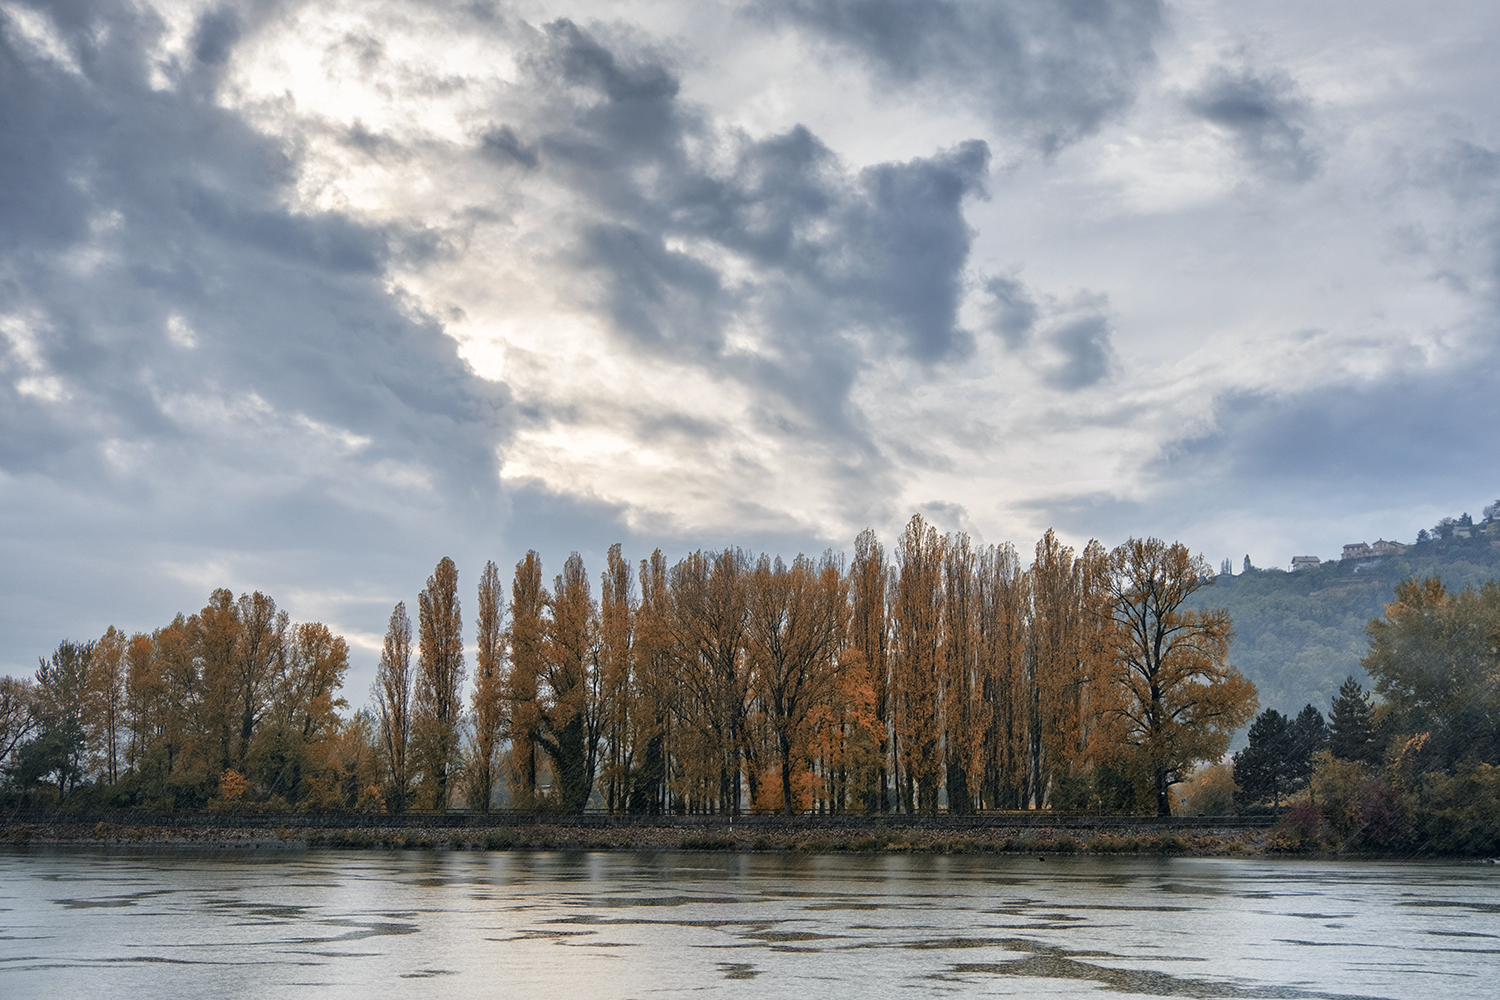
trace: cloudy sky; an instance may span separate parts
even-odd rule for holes
[[[203,604],[213,586],[267,590],[298,619],[324,619],[352,640],[354,700],[362,700],[386,617],[449,554],[468,595],[486,558],[507,567],[533,546],[551,571],[575,548],[596,568],[617,539],[631,557],[729,544],[788,553],[846,547],[868,525],[890,540],[910,514],[1026,550],[1049,525],[1075,543],[1148,534],[1181,539],[1207,556],[1286,566],[1293,554],[1334,555],[1344,542],[1399,537],[1500,496],[1500,59],[1500,6],[1485,2],[1045,0],[671,0],[615,2],[0,0],[0,671],[23,673],[61,638],[150,629]]]

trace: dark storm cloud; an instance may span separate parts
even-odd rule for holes
[[[884,87],[929,86],[966,103],[1008,133],[1018,132],[1048,154],[1094,131],[1104,120],[1132,103],[1140,77],[1155,64],[1154,43],[1163,26],[1163,5],[1157,0],[1016,0],[1002,3],[979,0],[780,0],[761,10],[859,57]]]
[[[1207,121],[1231,133],[1240,154],[1258,170],[1276,180],[1304,182],[1316,174],[1320,160],[1320,153],[1308,140],[1305,127],[1310,113],[1306,101],[1293,79],[1281,73],[1257,74],[1247,69],[1232,70],[1221,66],[1186,100],[1189,109]]]
[[[983,142],[970,141],[928,157],[851,172],[803,126],[758,140],[718,130],[700,110],[679,100],[677,79],[663,63],[622,46],[618,52],[576,25],[562,20],[546,27],[543,44],[528,61],[544,99],[534,138],[510,132],[512,146],[539,150],[540,168],[605,217],[579,233],[575,262],[598,278],[598,306],[635,345],[742,377],[792,403],[824,430],[858,434],[844,401],[858,369],[873,357],[892,353],[927,365],[965,356],[971,340],[957,321],[972,234],[962,215],[963,200],[982,193],[990,153]],[[747,318],[757,326],[770,349],[748,358],[725,347],[729,322]],[[713,258],[727,252],[750,266],[751,276],[732,282]]]
[[[297,168],[283,148],[216,103],[214,73],[199,73],[197,63],[225,64],[245,21],[226,7],[201,19],[190,44],[191,64],[167,66],[173,88],[153,90],[148,55],[164,28],[149,11],[111,2],[41,6],[79,71],[48,57],[4,23],[0,43],[0,310],[10,334],[0,345],[0,477],[9,510],[25,510],[26,535],[6,539],[8,564],[33,566],[23,589],[62,600],[129,577],[113,560],[134,552],[136,591],[176,592],[154,560],[171,547],[187,562],[227,549],[250,553],[304,547],[309,580],[348,582],[348,560],[395,558],[415,547],[428,562],[435,538],[493,515],[498,490],[496,447],[508,434],[506,392],[474,376],[438,325],[392,297],[382,284],[391,253],[421,253],[420,239],[359,224],[336,213],[292,213],[281,199]],[[35,625],[6,618],[13,640],[55,644],[57,635],[30,636]],[[56,576],[77,570],[73,549],[97,559],[92,581]],[[20,574],[5,575],[6,594],[24,586]],[[96,608],[119,607],[119,593],[97,601]]]

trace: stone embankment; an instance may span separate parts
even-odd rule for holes
[[[1267,817],[1097,817],[1034,812],[988,813],[977,816],[632,816],[495,813],[409,813],[398,817],[364,814],[311,815],[222,813],[152,815],[122,812],[84,816],[0,813],[0,837],[14,845],[174,846],[213,849],[421,849],[488,850],[527,849],[772,851],[893,853],[1140,854],[1236,855],[1268,851],[1272,820]]]

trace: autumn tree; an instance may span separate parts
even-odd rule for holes
[[[889,584],[889,567],[876,534],[868,528],[857,536],[847,584],[850,596],[849,625],[846,642],[837,663],[836,695],[845,717],[841,720],[844,765],[852,772],[859,799],[865,813],[882,813],[890,810],[890,724],[891,700],[889,630],[886,609],[886,595]]]
[[[979,653],[983,698],[987,706],[988,727],[985,734],[984,783],[986,802],[991,808],[1018,809],[1028,802],[1032,755],[1030,682],[1028,642],[1032,576],[1021,564],[1014,547],[1008,544],[981,551],[977,570]]]
[[[417,750],[430,807],[444,810],[449,803],[449,781],[451,772],[459,760],[459,726],[462,709],[461,695],[465,674],[460,600],[457,592],[458,572],[453,560],[445,556],[437,565],[424,590],[418,595],[418,668],[413,697],[413,745]]]
[[[773,741],[779,772],[780,809],[788,816],[800,811],[793,786],[793,770],[806,770],[809,758],[806,748],[810,715],[815,708],[827,704],[833,692],[834,666],[846,616],[847,591],[837,565],[829,558],[820,569],[800,554],[789,568],[780,560],[761,555],[750,577],[747,640],[748,662]]]
[[[128,732],[125,753],[126,766],[133,771],[141,767],[161,732],[164,724],[166,683],[156,665],[156,645],[152,635],[137,633],[131,637],[126,648],[125,687],[125,718]]]
[[[257,591],[240,597],[237,603],[238,628],[233,654],[233,687],[236,728],[235,763],[243,771],[247,754],[258,725],[269,703],[270,690],[275,678],[284,668],[289,617],[284,611],[278,611],[274,599]]]
[[[753,782],[757,769],[752,747],[744,740],[751,693],[750,675],[744,664],[743,649],[748,618],[748,578],[751,568],[748,556],[739,549],[726,549],[716,554],[697,551],[676,564],[670,573],[674,666],[685,696],[677,703],[684,729],[681,759],[687,773],[682,776],[722,812],[739,813],[743,754]]]
[[[503,688],[506,653],[503,619],[503,589],[498,569],[492,561],[486,563],[478,587],[477,606],[476,667],[475,687],[472,698],[474,752],[470,780],[473,802],[481,811],[488,812],[494,783],[494,765],[505,722],[505,704]]]
[[[940,662],[940,694],[945,785],[950,813],[961,816],[974,810],[983,758],[984,739],[992,706],[984,699],[980,658],[982,647],[980,632],[980,591],[977,576],[977,556],[967,535],[961,533],[946,546],[942,565],[943,633]]]
[[[941,781],[940,704],[939,672],[942,649],[942,568],[945,550],[944,539],[918,515],[912,516],[897,550],[897,571],[890,608],[892,623],[895,751],[899,769],[898,786],[904,811],[936,814]]]
[[[387,802],[391,813],[401,813],[406,809],[411,781],[409,754],[413,722],[411,658],[411,626],[404,602],[398,602],[390,617],[372,694],[378,706],[380,740],[387,769]]]
[[[1097,736],[1097,717],[1107,709],[1109,689],[1103,678],[1113,653],[1103,628],[1107,553],[1092,541],[1078,557],[1049,530],[1038,543],[1031,574],[1032,617],[1030,623],[1031,673],[1028,694],[1032,714],[1030,778],[1036,806],[1046,802],[1058,808],[1081,808],[1087,802],[1093,741]]]
[[[199,616],[185,617],[179,613],[169,625],[157,631],[153,637],[154,655],[151,662],[159,689],[160,700],[153,714],[158,732],[160,755],[160,777],[165,780],[191,767],[201,772],[213,762],[209,759],[212,749],[225,746],[222,713],[223,701],[216,696],[223,692],[216,688],[214,699],[204,698],[204,679],[200,670],[203,628]]]
[[[199,683],[193,703],[197,716],[192,734],[195,738],[188,741],[183,749],[194,753],[194,765],[219,773],[236,765],[236,735],[240,727],[237,699],[241,625],[238,606],[230,589],[219,588],[212,593],[208,604],[189,621],[186,636],[193,640],[195,659],[201,665]]]
[[[647,559],[642,560],[639,567],[640,598],[635,614],[632,641],[632,657],[634,684],[627,811],[634,814],[660,814],[669,808],[669,769],[671,720],[678,707],[678,690],[675,681],[675,641],[669,585],[669,569],[659,548]]]
[[[1184,545],[1151,539],[1131,539],[1113,551],[1110,558],[1109,593],[1113,627],[1114,660],[1110,678],[1118,699],[1108,711],[1125,765],[1141,776],[1153,795],[1158,816],[1171,815],[1170,789],[1195,763],[1216,760],[1223,755],[1233,732],[1254,714],[1257,700],[1254,686],[1226,662],[1232,630],[1227,612],[1184,610],[1188,596],[1214,579],[1204,559],[1192,557]]]
[[[630,564],[623,558],[621,546],[617,542],[608,549],[606,568],[600,577],[600,666],[604,721],[603,741],[607,758],[603,763],[606,808],[612,815],[628,801],[637,744],[635,737],[640,727],[637,712],[639,683],[634,671],[634,599]]]
[[[111,785],[120,779],[120,743],[124,724],[126,648],[127,640],[124,634],[111,625],[96,643],[89,670],[87,720],[89,749],[100,767],[103,778]]]
[[[253,779],[265,794],[296,804],[330,806],[339,803],[339,769],[334,742],[339,724],[337,709],[347,703],[337,695],[348,666],[348,644],[322,623],[311,622],[288,628],[278,656],[272,662],[272,673],[266,683],[265,708],[246,757],[244,775]]]
[[[508,780],[513,805],[524,810],[538,805],[538,744],[542,723],[539,689],[548,659],[546,614],[551,598],[542,584],[542,570],[540,556],[533,549],[516,565],[513,578],[509,636],[510,666],[505,678],[504,693],[510,720],[511,753]]]
[[[542,723],[537,736],[538,745],[549,755],[556,776],[562,808],[572,812],[583,812],[590,796],[597,767],[601,717],[600,637],[597,610],[581,556],[575,551],[564,564],[564,572],[555,578],[549,650],[544,669],[547,696],[542,706]]]

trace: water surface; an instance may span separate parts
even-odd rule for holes
[[[1225,859],[872,855],[508,852],[217,852],[32,849],[0,853],[0,995],[91,997],[519,997],[666,998],[704,995],[777,998],[958,996],[1492,999],[1500,990],[1500,868],[1469,864],[1312,862]]]

